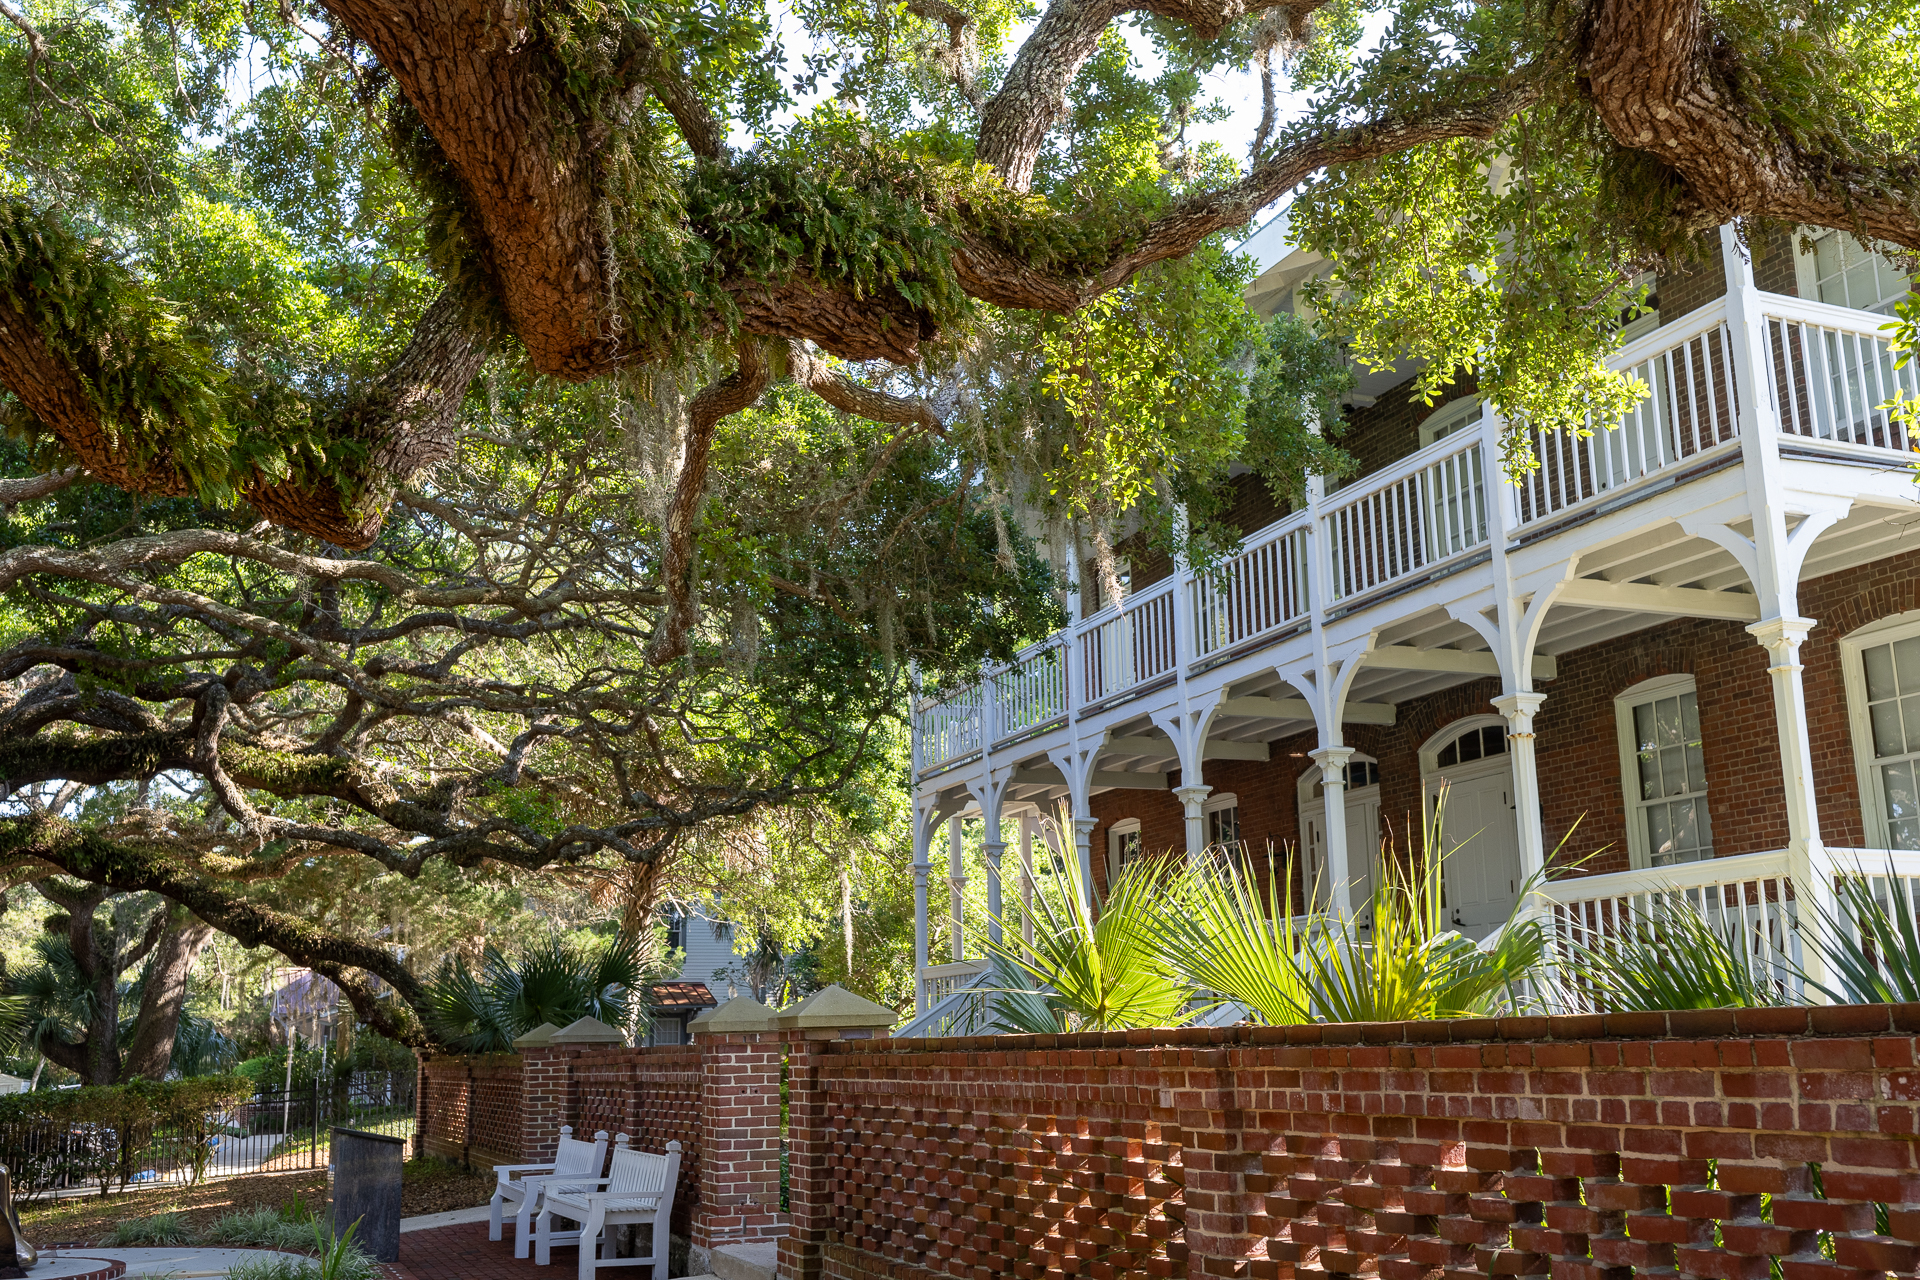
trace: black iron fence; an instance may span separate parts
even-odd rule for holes
[[[410,1072],[363,1072],[331,1079],[257,1089],[249,1100],[188,1121],[165,1121],[135,1111],[97,1121],[19,1120],[0,1125],[0,1157],[12,1173],[16,1196],[36,1198],[83,1187],[106,1191],[158,1184],[178,1184],[242,1174],[325,1169],[330,1163],[330,1133],[335,1125],[405,1137],[413,1135],[416,1079]]]

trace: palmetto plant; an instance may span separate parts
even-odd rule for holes
[[[1348,918],[1334,918],[1309,935],[1300,960],[1314,1016],[1336,1022],[1395,1021],[1484,1015],[1510,1010],[1523,1002],[1526,983],[1538,973],[1547,954],[1544,930],[1525,910],[1536,883],[1524,884],[1509,917],[1486,946],[1478,945],[1449,926],[1445,907],[1444,872],[1447,857],[1441,838],[1444,796],[1435,807],[1417,869],[1397,857],[1390,842],[1384,843],[1370,907]]]
[[[1570,1004],[1588,1003],[1605,1012],[1653,1011],[1778,1005],[1789,998],[1788,992],[1765,967],[1751,962],[1740,940],[1737,925],[1717,926],[1689,901],[1671,901],[1627,922],[1627,927],[1611,933],[1567,939],[1560,964],[1560,981]]]
[[[1836,879],[1837,911],[1814,903],[1803,914],[1814,944],[1826,962],[1827,980],[1814,985],[1836,1001],[1847,1003],[1896,1003],[1920,1000],[1920,928],[1906,882],[1900,880],[1890,859],[1886,870],[1884,899],[1873,878],[1857,869]]]
[[[1252,1015],[1273,1026],[1311,1020],[1311,992],[1299,958],[1312,926],[1302,927],[1296,919],[1290,877],[1269,858],[1270,873],[1265,894],[1240,858],[1208,859],[1187,871],[1180,895],[1181,910],[1154,912],[1150,924],[1170,967],[1196,989],[1220,993],[1244,1004]]]
[[[993,992],[993,1017],[1002,1030],[1021,1032],[1072,1030],[1100,1031],[1181,1024],[1189,1018],[1190,991],[1164,957],[1153,924],[1155,917],[1178,910],[1183,885],[1175,864],[1166,858],[1144,858],[1131,863],[1112,884],[1096,915],[1090,908],[1077,858],[1062,859],[1061,873],[1046,878],[1034,896],[1032,947],[1024,945],[1018,925],[1001,920],[1003,940],[981,939],[1002,975],[1016,978]]]
[[[648,973],[639,939],[627,935],[598,946],[577,943],[556,932],[514,959],[489,944],[478,973],[450,958],[427,985],[427,1001],[436,1034],[460,1052],[477,1053],[507,1051],[515,1038],[545,1022],[561,1027],[588,1015],[617,1028],[625,1026],[635,1011],[636,990]]]

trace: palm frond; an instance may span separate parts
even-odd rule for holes
[[[1569,940],[1560,981],[1605,1012],[1623,1012],[1766,1006],[1782,1003],[1789,995],[1773,975],[1747,957],[1736,926],[1717,927],[1689,902],[1670,902],[1629,921],[1626,929],[1590,940]]]
[[[1828,980],[1813,984],[1835,1001],[1845,1003],[1899,1003],[1920,1000],[1920,925],[1906,887],[1889,857],[1884,878],[1885,897],[1869,875],[1857,867],[1836,879],[1836,907],[1830,908],[1810,896],[1802,915],[1813,943],[1825,961]]]
[[[1180,897],[1181,909],[1156,911],[1149,924],[1171,969],[1192,986],[1239,1002],[1268,1025],[1288,1025],[1310,1020],[1310,992],[1298,958],[1307,931],[1297,928],[1290,876],[1269,856],[1268,890],[1263,894],[1250,870],[1238,859],[1204,860],[1188,870]]]

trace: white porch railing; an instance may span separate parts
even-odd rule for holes
[[[1196,655],[1203,657],[1219,652],[1304,618],[1311,608],[1308,586],[1308,514],[1301,512],[1262,531],[1235,556],[1213,572],[1195,578],[1192,593]]]
[[[1167,579],[1126,600],[1122,609],[1110,609],[1092,619],[1079,636],[1084,701],[1097,702],[1173,670],[1176,658],[1175,631],[1175,579]]]
[[[1483,417],[1481,429],[1445,437],[1384,472],[1329,498],[1322,512],[1332,558],[1334,599],[1342,599],[1369,591],[1487,543],[1489,536]]]
[[[915,714],[915,768],[926,769],[947,761],[959,758],[981,749],[983,734],[983,718],[980,686],[974,684],[940,700],[923,705]]]
[[[1773,851],[1550,882],[1539,891],[1546,901],[1550,933],[1561,947],[1594,946],[1643,928],[1657,928],[1664,912],[1690,905],[1725,936],[1738,940],[1739,949],[1753,972],[1766,976],[1786,991],[1797,991],[1804,957],[1785,851]],[[1575,986],[1557,993],[1573,1012],[1579,1008],[1581,994]]]
[[[896,1027],[894,1037],[918,1037],[984,1034],[991,1030],[990,992],[981,989],[991,985],[992,962],[982,959],[928,967],[920,972],[921,1006],[925,1011]]]
[[[1596,427],[1587,437],[1535,431],[1534,445],[1540,466],[1519,490],[1519,513],[1522,523],[1540,520],[1679,464],[1737,438],[1738,400],[1729,360],[1731,336],[1726,322],[1724,298],[1624,347],[1609,364],[1615,370],[1629,373],[1646,388],[1646,395],[1614,425]]]
[[[1011,666],[993,674],[997,736],[1010,736],[1066,715],[1067,701],[1065,649],[1062,644],[1051,641],[1019,656]]]
[[[1900,393],[1920,394],[1920,364],[1896,369],[1887,334],[1878,329],[1886,321],[1875,314],[1767,294],[1764,311],[1770,359],[1767,363],[1769,391],[1783,434],[1850,445],[1910,453],[1916,448],[1901,424],[1891,421],[1882,406]]]

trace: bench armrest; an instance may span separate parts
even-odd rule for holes
[[[511,1181],[511,1176],[516,1174],[551,1173],[555,1170],[555,1163],[549,1162],[542,1164],[500,1165],[493,1167],[499,1182]]]

